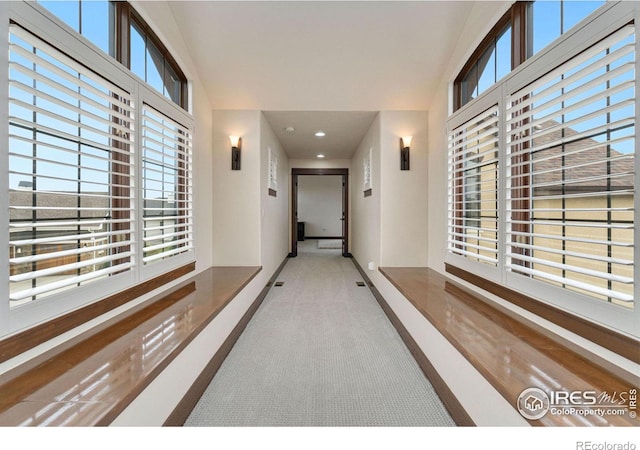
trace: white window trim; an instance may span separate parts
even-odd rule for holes
[[[10,19],[55,47],[63,51],[72,58],[92,69],[123,89],[133,94],[136,110],[136,121],[140,113],[142,102],[146,102],[191,130],[193,137],[194,119],[190,114],[146,85],[115,60],[92,45],[83,37],[71,30],[36,3],[17,2],[0,2],[0,36],[0,67],[8,67],[8,27]],[[5,255],[0,264],[0,297],[6,300],[0,304],[0,338],[17,332],[99,300],[173,269],[195,261],[194,243],[189,251],[145,268],[141,265],[141,207],[136,207],[136,219],[133,224],[133,231],[137,253],[133,270],[50,296],[12,309],[9,303],[9,261]],[[8,70],[0,71],[0,142],[8,142]],[[6,151],[0,157],[0,185],[3,193],[0,197],[0,208],[9,211],[8,178],[9,157]],[[140,129],[136,122],[136,146],[132,151],[136,160],[136,171],[133,186],[136,190],[135,201],[139,203],[142,193],[139,153]],[[0,247],[9,249],[9,215],[4,213],[0,219]]]
[[[138,115],[141,116],[143,103],[171,118],[186,128],[190,128],[193,140],[193,118],[186,111],[157,92],[152,88],[144,84],[138,84],[137,95]],[[148,279],[166,272],[178,266],[189,263],[194,261],[194,244],[191,242],[189,251],[179,254],[165,260],[158,261],[152,264],[142,264],[143,236],[143,208],[141,204],[137,209],[137,217],[135,223],[139,224],[136,231],[136,240],[139,244],[139,260],[138,269],[142,279]],[[142,203],[144,193],[142,183],[143,175],[141,162],[137,167],[137,174],[136,179],[141,181],[137,183],[137,197]],[[141,144],[143,139],[142,134],[142,126],[138,126],[136,130],[136,142]],[[139,146],[136,158],[141,161],[142,152]],[[193,192],[189,193],[193,202]],[[189,186],[190,191],[193,186]]]
[[[636,263],[634,267],[634,297],[635,301],[633,311],[541,282],[508,272],[504,264],[506,220],[506,188],[503,181],[499,185],[499,227],[499,263],[497,268],[470,261],[463,257],[446,252],[445,262],[536,299],[572,314],[634,338],[640,337],[640,306],[639,302],[640,286],[636,276],[640,271],[640,227],[634,229],[634,259]],[[585,50],[631,21],[635,21],[637,31],[640,26],[640,5],[636,2],[622,2],[608,3],[589,16],[582,23],[521,65],[487,91],[482,94],[451,115],[447,122],[447,133],[498,103],[500,116],[504,117],[507,94],[517,92],[565,61],[568,54],[573,55]],[[640,124],[640,104],[638,100],[640,65],[640,38],[636,30],[636,63],[636,82],[635,117],[636,125],[635,148],[640,149],[640,139],[637,128]],[[499,147],[500,151],[499,174],[500,180],[505,180],[507,166],[506,162],[507,134],[502,120],[499,132]],[[640,211],[639,187],[635,184],[634,207],[636,212]],[[640,174],[640,159],[636,153],[635,164],[635,174]]]

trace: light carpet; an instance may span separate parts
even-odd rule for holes
[[[341,257],[339,250],[318,250],[312,241],[299,242],[298,257],[290,259],[277,280],[285,283],[280,287],[273,287],[186,421],[184,426],[455,426],[437,395],[369,290],[355,284],[362,279],[350,259]]]
[[[341,249],[342,247],[342,240],[340,239],[318,239],[317,242],[317,248],[322,249]]]

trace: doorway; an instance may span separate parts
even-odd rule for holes
[[[348,200],[348,169],[300,169],[292,168],[291,213],[291,251],[289,255],[291,257],[297,256],[298,246],[298,233],[299,224],[298,211],[298,177],[304,175],[324,176],[329,175],[340,175],[342,178],[342,213],[340,219],[342,223],[341,230],[342,256],[350,258],[348,233],[349,227]]]

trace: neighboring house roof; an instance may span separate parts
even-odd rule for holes
[[[563,146],[558,146],[534,153],[532,160],[535,164],[534,171],[543,173],[534,175],[534,184],[546,184],[536,189],[536,192],[543,191],[552,191],[556,192],[563,189],[567,191],[581,191],[585,192],[606,190],[608,182],[611,190],[619,190],[633,188],[634,184],[634,156],[624,154],[612,148],[608,149],[607,145],[598,145],[598,141],[588,138],[572,142]],[[564,131],[564,139],[579,134],[576,130],[565,127],[557,127],[557,130],[542,136],[534,138],[534,145],[538,146],[560,140]],[[560,125],[555,121],[547,121],[540,124],[542,130]],[[571,153],[589,146],[593,148],[575,153]],[[608,174],[622,174],[607,179]],[[561,158],[565,152],[564,164]],[[567,169],[560,170],[563,164]],[[585,180],[573,182],[571,180]]]
[[[94,210],[82,211],[82,217],[87,219],[96,218],[103,218],[109,213],[109,198],[106,197],[107,193],[86,193],[90,195],[78,196],[74,193],[39,193],[35,194],[36,202],[34,206],[34,196],[33,191],[29,190],[10,190],[10,206],[24,206],[29,207],[33,206],[48,208],[52,209],[43,209],[38,211],[38,218],[44,220],[74,218],[77,214],[76,210],[60,210],[54,208],[77,208],[80,200],[80,206],[88,208],[97,208]],[[21,209],[17,210],[11,210],[10,221],[21,220],[31,220],[32,216],[32,211],[28,209]],[[97,196],[96,194],[105,196],[103,197]]]
[[[110,200],[107,193],[98,193],[94,192],[81,195],[74,193],[64,193],[36,193],[36,207],[45,207],[37,213],[39,219],[44,220],[69,219],[77,217],[78,200],[81,207],[93,209],[82,211],[82,218],[87,219],[104,218],[110,214]],[[176,209],[176,204],[175,200],[159,199],[145,200],[145,208],[153,208],[147,212],[146,217],[176,215],[171,211],[159,211],[155,208],[163,208]],[[32,190],[10,190],[10,206],[24,206],[29,207],[34,206],[33,200],[34,196]],[[32,211],[28,209],[11,209],[10,221],[28,221],[32,219]],[[70,209],[57,209],[55,208],[72,208]]]

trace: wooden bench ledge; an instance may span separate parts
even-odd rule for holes
[[[54,349],[0,376],[0,426],[95,426],[108,425],[177,355],[260,271],[260,267],[213,267],[189,279],[169,292],[143,303]]]
[[[638,387],[638,379],[631,383],[628,377],[614,373],[594,363],[587,357],[571,349],[549,334],[530,326],[482,300],[451,282],[444,276],[429,268],[381,268],[380,271],[445,337],[492,385],[508,402],[516,407],[518,397],[523,390],[530,387],[538,387],[548,392],[552,390],[605,392],[611,394],[625,392]],[[529,422],[535,426],[557,426],[562,425],[587,426],[639,426],[640,421],[629,416],[571,415],[555,415],[547,413],[543,418]]]

